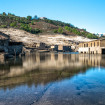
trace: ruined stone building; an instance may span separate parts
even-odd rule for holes
[[[9,37],[6,35],[0,32],[0,52],[8,52],[8,47]]]
[[[68,46],[64,45],[53,45],[50,47],[52,51],[65,52],[71,52],[71,46],[66,45]]]
[[[105,39],[98,39],[100,40],[95,40],[90,42],[80,43],[79,46],[79,51],[78,49],[79,53],[83,53],[96,54],[105,54]]]
[[[7,35],[0,32],[0,52],[3,53],[7,53],[13,55],[20,55],[18,54],[22,53],[23,45],[21,42],[16,42],[10,41],[10,37]]]
[[[22,42],[9,42],[8,47],[8,53],[12,55],[20,55],[18,54],[22,53],[23,46]]]

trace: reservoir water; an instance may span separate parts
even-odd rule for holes
[[[26,57],[4,60],[0,60],[0,105],[105,105],[105,56],[103,55],[90,55],[74,54],[62,53],[58,54],[50,53],[38,53],[34,54],[28,55]]]

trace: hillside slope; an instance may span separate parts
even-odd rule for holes
[[[33,46],[34,48],[34,43],[38,43],[42,42],[47,44],[48,45],[61,45],[59,44],[66,45],[75,45],[75,47],[78,43],[83,42],[85,42],[93,40],[94,39],[90,39],[80,36],[66,36],[61,34],[51,35],[52,34],[45,35],[47,34],[43,35],[38,35],[32,34],[23,30],[11,28],[0,28],[0,31],[10,36],[10,39],[14,41],[23,42],[26,48],[27,46],[31,48]]]
[[[43,19],[37,18],[39,19],[32,18],[31,16],[23,17],[15,16],[15,15],[10,13],[6,14],[7,13],[4,13],[0,14],[0,28],[12,28],[24,30],[30,33],[35,34],[44,34],[44,35],[48,34],[53,35],[58,34],[62,34],[66,36],[81,36],[93,39],[95,38],[99,38],[93,34],[86,31],[86,29],[81,29],[77,27],[74,26],[74,25],[67,23],[66,23],[59,21],[47,19],[48,18]]]

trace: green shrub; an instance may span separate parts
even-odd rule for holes
[[[58,33],[63,34],[63,29],[60,27],[59,26]]]
[[[54,33],[58,33],[58,30],[56,29],[55,28]]]
[[[17,26],[17,22],[13,22],[9,25],[12,27],[16,27]]]
[[[31,25],[34,25],[34,21],[33,22],[32,20]]]
[[[90,33],[87,35],[87,38],[93,39],[97,39],[99,37],[95,35],[94,35]]]
[[[27,20],[31,21],[32,20],[32,16],[27,16]]]
[[[31,25],[25,24],[22,23],[20,26],[20,28],[26,31],[34,34],[41,33],[41,30],[37,29],[31,29],[33,28],[29,26]]]
[[[1,25],[0,28],[7,28],[7,26],[5,25]]]

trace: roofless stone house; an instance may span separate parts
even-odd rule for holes
[[[0,52],[8,52],[8,43],[10,38],[9,37],[9,36],[0,32]]]
[[[78,49],[79,53],[83,53],[96,54],[105,54],[105,39],[98,39],[100,40],[95,40],[90,42],[82,43],[79,44],[79,51]]]
[[[22,53],[23,46],[22,42],[16,42],[10,41],[10,37],[7,35],[1,32],[0,33],[0,53],[7,53],[13,55],[20,55],[18,54]]]

